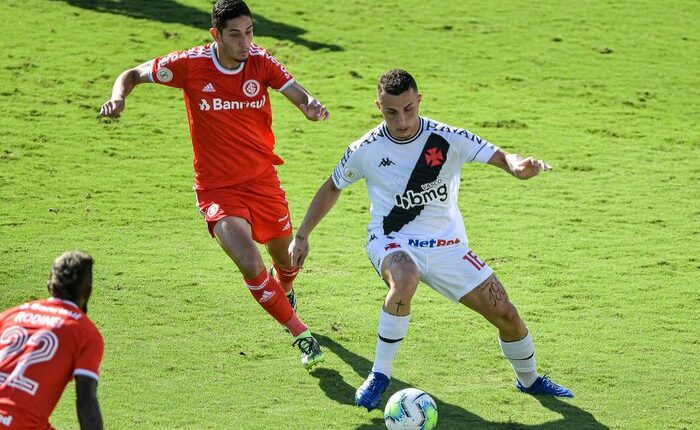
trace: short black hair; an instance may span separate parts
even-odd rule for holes
[[[92,271],[93,263],[92,257],[86,253],[81,251],[67,251],[54,260],[48,282],[48,286],[49,290],[54,297],[74,301],[78,299],[82,294],[81,287],[86,276]]]
[[[384,73],[379,80],[377,90],[379,95],[383,92],[392,95],[399,95],[412,88],[417,94],[418,90],[416,81],[407,71],[400,69],[394,69]]]
[[[225,28],[228,20],[240,17],[241,16],[248,16],[252,18],[252,15],[250,10],[245,2],[241,0],[220,0],[213,6],[212,15],[212,26],[221,31]]]

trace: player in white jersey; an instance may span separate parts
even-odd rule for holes
[[[498,167],[520,179],[527,179],[552,168],[542,160],[507,153],[470,132],[419,116],[419,107],[422,97],[412,76],[404,70],[392,70],[380,77],[376,104],[385,121],[350,145],[331,176],[318,190],[290,247],[292,263],[301,268],[309,251],[308,236],[337,201],[342,189],[363,178],[367,181],[371,218],[368,230],[367,252],[374,267],[390,289],[381,309],[374,365],[366,380],[356,391],[355,403],[370,410],[377,407],[391,377],[394,358],[409,326],[411,301],[420,280],[452,301],[458,302],[481,314],[498,329],[501,348],[516,373],[516,387],[525,393],[573,397],[573,392],[537,373],[531,335],[495,274],[469,247],[462,216],[457,204],[462,164],[470,162],[487,163]]]

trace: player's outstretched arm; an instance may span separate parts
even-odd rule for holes
[[[293,266],[301,268],[309,252],[309,245],[308,238],[313,230],[331,209],[335,204],[340,196],[341,190],[336,187],[330,177],[319,189],[311,202],[304,218],[294,238],[289,247],[289,252]]]
[[[76,405],[78,418],[81,430],[103,430],[103,421],[97,397],[97,389],[98,381],[92,377],[75,375],[76,399]]]
[[[154,60],[151,60],[131,69],[126,70],[118,76],[113,85],[111,98],[103,104],[100,110],[100,115],[114,118],[118,118],[125,107],[125,98],[132,92],[136,85],[144,83],[148,83],[152,82],[150,78],[150,71]]]
[[[539,174],[539,172],[552,170],[551,166],[541,160],[530,157],[525,158],[517,154],[513,154],[507,153],[499,149],[494,154],[488,163],[497,167],[499,167],[519,179],[529,179]]]
[[[293,82],[289,87],[282,92],[290,101],[293,104],[298,107],[303,114],[311,121],[326,120],[329,118],[329,113],[324,105],[308,93],[304,87],[297,82]]]

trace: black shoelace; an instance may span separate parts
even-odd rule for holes
[[[314,342],[312,337],[303,337],[305,338],[300,338],[294,341],[292,345],[292,346],[296,346],[298,344],[299,348],[304,354],[308,355],[312,354],[312,353],[314,349]]]

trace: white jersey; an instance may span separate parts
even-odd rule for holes
[[[369,198],[371,219],[368,229],[371,234],[403,237],[412,245],[424,248],[449,245],[460,242],[468,243],[462,216],[457,204],[462,164],[469,162],[487,163],[498,148],[487,141],[466,130],[453,127],[421,116],[419,132],[413,137],[404,141],[395,139],[389,134],[386,124],[382,123],[351,144],[333,172],[332,179],[337,188],[342,189],[362,178],[366,179]]]

